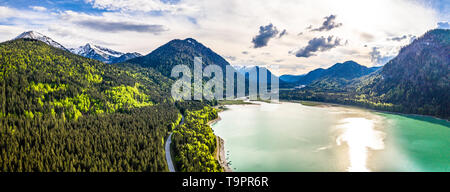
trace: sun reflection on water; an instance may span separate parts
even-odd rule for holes
[[[367,162],[369,153],[369,149],[374,150],[380,150],[384,148],[384,133],[375,129],[375,121],[364,118],[346,118],[341,121],[337,128],[343,131],[337,138],[336,143],[340,146],[344,141],[348,147],[348,153],[350,164],[346,171],[355,172],[366,172],[371,171],[367,166]]]

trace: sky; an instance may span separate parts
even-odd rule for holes
[[[327,68],[334,64],[352,60],[369,67],[383,65],[396,55],[401,47],[406,45],[429,30],[437,28],[449,28],[450,12],[450,0],[283,0],[160,0],[76,0],[72,1],[60,0],[0,0],[0,42],[12,39],[23,32],[32,30],[44,34],[68,48],[77,47],[87,43],[91,43],[123,52],[138,52],[144,55],[173,39],[194,38],[220,55],[233,65],[255,65],[268,67],[274,74],[303,74],[320,67]]]

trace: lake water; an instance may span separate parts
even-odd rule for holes
[[[219,114],[222,120],[212,125],[214,132],[225,140],[225,150],[233,171],[375,171],[450,171],[450,123],[444,120],[427,117],[393,114],[377,112],[357,108],[337,106],[306,106],[296,103],[283,103],[279,104],[257,103],[260,105],[233,105],[227,106],[228,109]]]

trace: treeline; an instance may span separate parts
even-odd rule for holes
[[[214,157],[214,155],[216,148],[216,138],[211,128],[207,123],[212,120],[218,118],[217,110],[210,107],[205,107],[201,110],[193,111],[186,110],[184,124],[182,125],[173,132],[172,140],[174,145],[176,168],[177,170],[185,172],[218,172],[223,171],[218,162]]]

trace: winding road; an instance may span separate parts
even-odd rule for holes
[[[175,172],[175,169],[171,154],[171,138],[173,133],[170,133],[165,143],[165,152],[167,164],[168,164],[169,172]],[[182,119],[179,124],[178,126],[182,125],[184,122],[184,117],[182,114]]]

